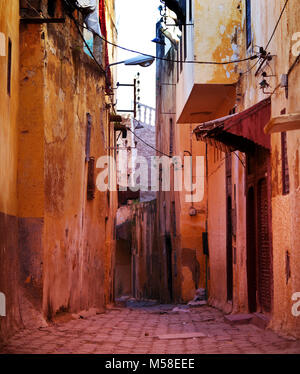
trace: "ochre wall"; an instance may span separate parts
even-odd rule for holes
[[[181,294],[182,300],[186,302],[194,299],[196,288],[208,288],[208,280],[205,275],[209,272],[209,267],[206,263],[207,259],[203,253],[202,234],[206,229],[207,205],[206,183],[205,178],[206,170],[204,161],[204,168],[201,172],[201,182],[204,188],[204,194],[201,198],[201,201],[196,201],[195,195],[196,191],[193,192],[193,202],[186,201],[190,194],[183,186],[183,191],[178,193],[179,197],[177,204],[177,213],[180,217],[181,258]],[[180,155],[184,162],[184,156],[189,157],[189,151],[192,155],[193,169],[193,184],[196,184],[196,156],[205,158],[205,144],[196,140],[192,133],[193,126],[189,124],[176,124],[176,155]],[[196,209],[197,213],[194,217],[190,215],[190,208]],[[200,189],[200,184],[198,184],[197,189]],[[186,183],[189,184],[189,180],[182,184]]]
[[[203,253],[202,234],[205,230],[206,208],[206,187],[204,179],[205,168],[201,177],[204,184],[204,195],[199,202],[187,202],[185,198],[191,194],[186,190],[183,176],[182,180],[183,191],[174,191],[174,181],[173,170],[182,167],[182,177],[184,173],[184,156],[193,155],[193,185],[196,181],[196,156],[205,157],[205,145],[198,143],[192,133],[193,125],[189,124],[176,123],[176,114],[179,110],[176,99],[177,91],[176,86],[176,64],[161,62],[157,62],[158,79],[157,94],[156,123],[157,149],[167,155],[170,153],[170,142],[173,138],[173,156],[179,157],[182,165],[171,166],[171,186],[170,191],[161,191],[157,193],[157,203],[158,211],[157,216],[160,239],[160,251],[166,255],[166,237],[170,234],[172,245],[172,275],[173,297],[176,302],[187,302],[194,298],[196,288],[206,288],[206,281],[209,287],[209,280],[205,278],[209,271],[209,261]],[[176,54],[172,48],[166,56],[169,60],[176,59]],[[162,289],[167,290],[167,270],[162,280]],[[194,216],[189,216],[192,206],[198,213]],[[185,182],[190,188],[190,179]],[[168,293],[166,290],[166,300],[168,301]],[[171,119],[173,124],[172,130],[170,124]]]
[[[44,317],[51,319],[57,312],[76,311],[93,307],[101,309],[114,300],[113,274],[115,243],[115,214],[117,207],[117,192],[99,192],[95,185],[95,198],[87,201],[87,182],[88,164],[86,160],[87,112],[91,117],[92,124],[90,146],[90,156],[95,158],[94,180],[97,176],[96,161],[100,155],[115,155],[111,149],[114,145],[114,130],[109,121],[109,114],[112,109],[105,91],[105,74],[94,61],[83,52],[83,42],[72,20],[64,14],[61,1],[57,1],[55,17],[66,16],[65,24],[21,24],[19,30],[19,3],[3,1],[0,5],[0,31],[13,41],[11,98],[6,93],[7,58],[0,56],[1,89],[0,116],[1,120],[0,147],[1,156],[0,181],[1,188],[0,203],[0,289],[7,297],[7,317],[0,319],[0,336],[5,338],[20,326],[24,295],[37,313],[43,313]],[[113,39],[117,35],[114,26],[114,1],[107,2],[109,15],[108,30]],[[42,14],[47,15],[47,4],[44,0],[41,5]],[[82,18],[76,11],[75,18]],[[110,48],[110,58],[114,52]],[[28,312],[24,317],[30,319]]]
[[[99,193],[96,189],[95,200],[87,201],[87,175],[88,165],[86,161],[87,112],[91,115],[92,125],[90,147],[90,156],[97,160],[99,156],[107,154],[106,147],[113,145],[113,128],[108,126],[108,116],[104,88],[104,76],[99,71],[99,67],[87,56],[83,53],[83,44],[71,20],[67,18],[65,25],[29,26],[22,29],[22,61],[21,72],[23,95],[34,100],[29,100],[21,111],[22,125],[27,131],[23,136],[20,157],[20,168],[25,174],[22,179],[24,186],[23,194],[30,189],[27,199],[20,205],[24,223],[29,233],[33,231],[32,226],[39,220],[43,220],[39,228],[41,232],[40,251],[33,252],[33,239],[28,244],[32,258],[31,266],[26,270],[33,284],[41,278],[43,291],[43,312],[50,319],[57,311],[76,311],[93,307],[102,308],[107,302],[111,302],[113,296],[112,273],[111,268],[113,261],[112,255],[114,248],[113,230],[116,194]],[[34,163],[31,150],[34,145]],[[32,277],[38,272],[38,280]],[[37,258],[42,260],[37,265]]]
[[[19,125],[18,140],[19,149],[18,156],[18,196],[19,218],[19,244],[21,279],[22,285],[28,289],[30,298],[36,300],[40,307],[42,303],[43,273],[43,235],[44,213],[44,91],[43,79],[44,71],[43,57],[45,53],[44,47],[41,43],[41,26],[33,25],[20,25],[20,95],[22,99],[18,114],[18,121]]]
[[[233,303],[232,310],[233,312],[246,313],[248,310],[247,276],[246,233],[246,207],[245,184],[245,156],[242,152],[236,151],[232,156],[232,209],[236,211],[236,219],[233,213],[233,221],[235,218],[236,226],[236,236],[232,235],[233,241],[233,251],[237,251],[233,255]]]
[[[238,37],[241,28],[242,0],[217,0],[215,1],[194,1],[194,45],[194,54],[196,60],[205,61],[228,61],[238,59]],[[231,84],[237,82],[238,76],[234,64],[224,65],[199,65],[195,66],[195,82],[200,83],[204,83]]]
[[[214,64],[184,63],[182,73],[180,68],[179,78],[176,90],[176,118],[179,123],[200,123],[223,116],[224,111],[228,114],[229,110],[233,107],[235,99],[235,90],[234,86],[239,78],[237,64],[232,64],[222,65]],[[187,61],[200,61],[205,62],[217,61],[224,62],[239,59],[239,50],[238,45],[241,31],[242,11],[242,0],[222,0],[208,1],[193,1],[192,20],[187,19],[186,33],[187,47]]]
[[[20,323],[20,317],[18,301],[19,297],[19,291],[18,287],[19,281],[18,276],[19,272],[18,249],[18,229],[17,182],[17,174],[18,130],[17,115],[19,100],[18,86],[19,82],[19,6],[18,1],[12,1],[4,0],[0,2],[0,33],[4,34],[5,42],[5,56],[0,56],[0,169],[0,282],[0,292],[4,293],[6,300],[6,317],[0,317],[0,341],[5,337],[9,336]],[[10,96],[8,95],[7,88],[8,54],[8,38],[12,41],[11,90]]]
[[[299,215],[299,179],[300,167],[299,163],[300,141],[300,130],[286,132],[290,191],[288,195],[282,195],[282,172],[281,133],[271,134],[272,196],[272,231],[273,253],[273,274],[274,288],[271,327],[282,333],[300,337],[300,318],[292,315],[292,295],[300,290],[299,264],[300,260],[299,253],[300,234]],[[268,52],[275,55],[269,63],[269,67],[264,66],[262,71],[275,76],[266,78],[270,86],[265,92],[272,92],[272,117],[280,116],[281,112],[285,110],[286,114],[293,113],[299,113],[300,109],[299,98],[299,82],[300,76],[299,63],[294,67],[289,76],[289,90],[287,98],[284,90],[279,85],[282,74],[287,74],[296,57],[292,52],[292,47],[296,41],[292,41],[293,34],[299,32],[300,26],[300,14],[299,3],[290,0],[283,14],[279,25],[268,48]],[[266,46],[274,29],[277,20],[285,3],[284,0],[274,2],[270,0],[264,1],[252,0],[252,34],[253,40],[252,45]],[[237,90],[241,93],[239,105],[239,111],[245,109],[268,96],[258,88],[258,84],[262,79],[261,74],[255,75],[258,65],[243,77]],[[291,276],[287,282],[286,277],[286,252],[290,254],[290,264]],[[253,62],[248,62],[243,70],[246,71],[253,66]],[[256,14],[264,15],[263,22]],[[245,49],[243,39],[241,53]],[[252,53],[252,47],[247,51],[248,55]]]
[[[209,302],[216,307],[223,309],[227,307],[227,283],[226,279],[227,274],[226,265],[226,199],[225,176],[225,154],[219,150],[214,149],[214,147],[208,146],[208,197],[208,227],[210,274],[210,283]]]

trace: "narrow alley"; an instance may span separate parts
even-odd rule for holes
[[[259,359],[267,354],[287,354],[288,359],[300,355],[300,0],[0,0],[0,358],[38,354],[82,354],[109,355],[158,354],[259,354]]]
[[[153,302],[128,302],[126,307],[113,307],[102,314],[88,316],[63,322],[58,322],[43,328],[31,330],[22,330],[12,337],[2,350],[3,353],[16,354],[199,354],[300,354],[300,341],[280,337],[270,330],[263,330],[252,324],[247,324],[232,326],[224,322],[223,313],[209,306],[203,306],[195,308],[187,308],[183,305],[174,305],[168,304],[160,305]],[[198,337],[199,333],[204,336]]]

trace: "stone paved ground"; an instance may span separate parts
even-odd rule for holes
[[[57,323],[42,329],[28,330],[23,330],[14,335],[0,351],[1,353],[34,354],[167,354],[240,354],[255,353],[259,354],[300,353],[300,341],[288,340],[278,336],[270,330],[262,330],[251,324],[247,325],[231,326],[225,323],[221,312],[213,308],[205,306],[175,313],[171,311],[173,306],[140,306],[121,308],[113,308],[104,313],[81,319],[71,320],[64,323]],[[160,340],[156,336],[160,334],[183,333],[189,332],[203,332],[206,336],[202,338],[167,340]]]

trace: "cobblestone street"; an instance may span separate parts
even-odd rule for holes
[[[149,305],[140,303],[124,308],[115,307],[101,314],[54,324],[48,327],[32,330],[23,330],[14,335],[0,351],[7,354],[146,354],[285,354],[300,354],[300,341],[288,340],[277,335],[269,330],[263,330],[251,324],[234,326],[225,323],[223,314],[216,309],[206,306],[196,308],[173,310],[174,305]],[[175,334],[182,334],[185,333],[203,333],[205,337],[197,337],[173,339],[160,339],[158,335]]]

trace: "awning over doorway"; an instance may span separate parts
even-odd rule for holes
[[[271,113],[271,99],[268,98],[242,112],[224,117],[211,121],[203,123],[196,127],[193,132],[194,132],[198,140],[203,141],[220,149],[224,152],[231,152],[237,150],[244,152],[250,151],[255,145],[259,145],[267,149],[270,149],[270,136],[264,133],[264,128],[270,119]]]

